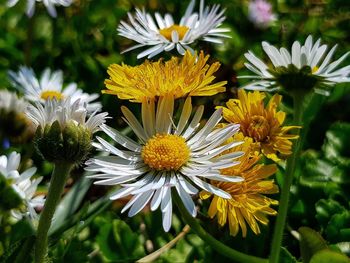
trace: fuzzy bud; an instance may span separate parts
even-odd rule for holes
[[[62,128],[57,120],[50,125],[46,125],[43,130],[41,126],[38,127],[35,137],[35,144],[36,148],[43,157],[47,160],[54,163],[58,162],[79,163],[85,159],[91,148],[91,144],[92,132],[82,125],[77,125],[74,121],[70,121]]]

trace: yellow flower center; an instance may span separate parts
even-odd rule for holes
[[[168,134],[164,135],[157,134],[150,139],[142,149],[141,155],[144,161],[150,168],[158,170],[177,170],[189,160],[190,151],[185,141],[185,139],[179,136],[175,135]]]
[[[252,138],[256,141],[260,142],[264,141],[269,134],[270,128],[269,122],[267,121],[265,117],[256,115],[254,115],[251,119],[251,121],[247,129],[247,135]]]
[[[313,74],[318,71],[319,67],[318,66],[314,66],[312,69],[312,72]]]
[[[45,100],[49,100],[47,99],[53,100],[51,99],[56,98],[56,100],[60,100],[63,99],[64,96],[63,95],[61,92],[50,90],[46,90],[48,91],[43,91],[41,94],[41,98]]]
[[[160,34],[170,41],[172,40],[172,32],[176,30],[179,36],[179,40],[182,40],[185,35],[189,29],[188,27],[184,26],[182,26],[174,24],[174,25],[171,26],[167,28],[160,29],[159,32]]]

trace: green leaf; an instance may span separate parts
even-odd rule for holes
[[[312,256],[318,252],[319,251],[328,248],[326,242],[321,236],[321,235],[312,229],[307,227],[301,227],[297,230],[300,234],[300,246],[301,256],[303,260],[304,263],[309,263]]]
[[[328,249],[325,249],[318,252],[311,258],[310,263],[349,263],[350,261],[350,259],[346,256],[345,255]]]
[[[326,141],[323,147],[323,150],[327,159],[335,163],[343,166],[350,167],[350,137],[348,136],[350,133],[350,123],[343,123],[339,122],[332,125],[330,129],[326,132]],[[346,182],[350,183],[350,178],[346,177]]]
[[[280,258],[279,262],[282,263],[296,263],[298,262],[292,254],[284,247],[282,247],[281,250]]]
[[[339,204],[340,203],[332,199],[320,199],[315,205],[316,212],[317,212],[316,216],[315,216],[319,223],[324,225],[328,224],[329,221],[333,215],[340,213],[346,210],[347,209],[343,206]]]
[[[142,243],[137,233],[133,232],[129,226],[123,221],[118,219],[114,219],[111,223],[105,223],[101,228],[96,240],[103,255],[107,260],[114,261],[133,261],[144,256],[145,254],[144,248]]]
[[[329,222],[327,227],[325,231],[327,238],[329,241],[334,242],[349,241],[350,239],[350,212],[348,211],[341,212],[343,213],[333,215],[330,221]]]

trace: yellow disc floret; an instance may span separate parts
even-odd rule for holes
[[[185,35],[189,29],[188,27],[184,26],[182,26],[174,24],[175,25],[170,26],[170,27],[159,30],[159,33],[163,36],[170,41],[172,40],[172,32],[175,31],[177,32],[179,36],[179,40],[182,40]]]
[[[60,100],[63,99],[64,96],[63,95],[61,92],[52,90],[46,90],[41,93],[41,98],[45,100],[52,99]]]
[[[190,155],[190,151],[185,141],[185,139],[179,136],[170,134],[163,135],[157,134],[147,141],[146,145],[142,148],[142,152],[141,154],[144,161],[150,168],[157,170],[177,170],[183,166],[188,160]]]

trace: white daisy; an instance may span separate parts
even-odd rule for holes
[[[36,168],[32,167],[20,174],[18,171],[19,166],[21,157],[19,153],[12,152],[8,157],[4,155],[0,156],[0,174],[4,176],[6,180],[8,180],[13,188],[19,196],[23,201],[25,209],[15,209],[11,210],[11,214],[18,220],[25,216],[29,215],[31,219],[37,219],[37,214],[35,210],[36,207],[41,207],[44,205],[45,199],[43,195],[34,196],[38,185],[41,181],[42,177],[31,180],[31,177],[36,173]]]
[[[235,141],[225,145],[225,141],[239,130],[239,125],[230,124],[223,128],[215,128],[221,119],[221,110],[217,110],[202,128],[198,131],[204,107],[200,105],[190,120],[192,109],[191,99],[187,98],[176,126],[173,121],[174,103],[174,98],[160,97],[156,111],[154,101],[147,102],[142,105],[142,126],[127,107],[122,107],[123,118],[134,131],[140,142],[134,141],[106,125],[100,127],[105,133],[126,150],[119,149],[98,136],[99,143],[94,145],[102,151],[109,152],[112,156],[99,156],[87,161],[87,170],[96,173],[90,177],[100,180],[94,184],[105,185],[119,185],[123,187],[109,197],[113,200],[130,195],[133,196],[123,209],[122,212],[130,208],[128,215],[133,216],[139,212],[149,203],[152,211],[160,207],[162,212],[164,230],[167,231],[171,228],[172,210],[171,190],[174,186],[185,206],[191,215],[195,218],[197,211],[191,196],[198,193],[197,187],[227,199],[232,198],[229,194],[207,182],[206,179],[222,181],[239,182],[244,179],[238,177],[221,175],[219,169],[230,167],[236,164],[233,160],[243,155],[243,152],[224,153],[225,151],[242,143]]]
[[[0,111],[2,110],[6,112],[14,112],[23,113],[27,107],[28,106],[28,102],[24,99],[23,98],[19,98],[16,93],[8,91],[9,90],[0,90]]]
[[[26,13],[28,17],[32,17],[35,11],[35,6],[36,2],[43,2],[43,3],[47,9],[47,10],[52,17],[56,17],[57,15],[56,9],[55,6],[62,6],[67,7],[71,5],[73,1],[74,0],[27,0]],[[15,5],[20,1],[18,0],[8,0],[7,2],[7,6],[9,7],[13,7]]]
[[[65,128],[67,124],[73,123],[77,125],[87,128],[92,134],[99,130],[99,126],[104,123],[108,114],[104,112],[97,115],[95,111],[87,120],[87,108],[82,107],[79,99],[72,103],[71,102],[70,98],[58,100],[54,99],[50,100],[46,100],[44,105],[38,102],[34,105],[30,105],[27,109],[26,115],[33,121],[33,123],[37,126],[45,127],[47,125],[52,125],[56,120],[60,124],[61,130]]]
[[[29,104],[24,98],[19,98],[16,93],[5,90],[0,90],[0,133],[6,138],[13,142],[20,143],[30,140],[33,134],[30,123],[28,119],[25,114],[26,109]]]
[[[266,42],[262,42],[263,49],[268,56],[272,64],[271,66],[266,64],[250,51],[244,55],[249,62],[244,65],[256,75],[254,76],[243,76],[240,78],[250,78],[258,80],[249,84],[244,87],[245,89],[271,91],[275,90],[281,87],[292,86],[302,88],[315,88],[316,92],[327,95],[326,88],[337,83],[346,82],[350,81],[349,75],[350,69],[349,65],[342,68],[338,68],[339,64],[349,55],[349,51],[335,61],[331,62],[331,59],[336,49],[336,45],[327,53],[327,45],[320,45],[320,38],[313,44],[312,36],[308,36],[303,46],[297,40],[293,43],[291,52],[282,47],[280,50]]]
[[[146,57],[150,58],[164,51],[169,51],[176,48],[181,55],[185,55],[185,50],[189,50],[193,53],[192,48],[188,46],[198,40],[202,40],[215,43],[222,44],[221,38],[230,37],[225,34],[231,30],[219,27],[225,19],[224,10],[220,10],[220,5],[215,5],[210,8],[208,6],[204,7],[204,0],[200,0],[200,6],[199,13],[193,11],[196,0],[192,0],[188,6],[184,15],[181,19],[179,24],[176,24],[171,14],[166,14],[163,18],[159,13],[155,13],[155,21],[151,15],[144,10],[136,9],[136,15],[128,14],[130,25],[122,20],[117,28],[118,34],[125,37],[140,43],[124,51],[125,52],[142,47],[150,47],[138,54],[137,58],[141,58]]]
[[[77,101],[75,100],[80,99],[81,103],[86,103],[89,112],[97,111],[101,110],[101,103],[94,101],[100,96],[96,93],[92,94],[85,93],[80,89],[78,89],[76,83],[71,83],[64,87],[63,86],[63,75],[62,71],[58,70],[52,72],[49,68],[45,69],[41,76],[40,81],[36,76],[33,69],[29,68],[25,66],[21,66],[18,72],[9,71],[9,75],[12,85],[20,91],[24,93],[25,98],[33,102],[38,101],[44,102],[45,100],[55,98],[59,100],[63,98],[70,97],[72,102]]]

